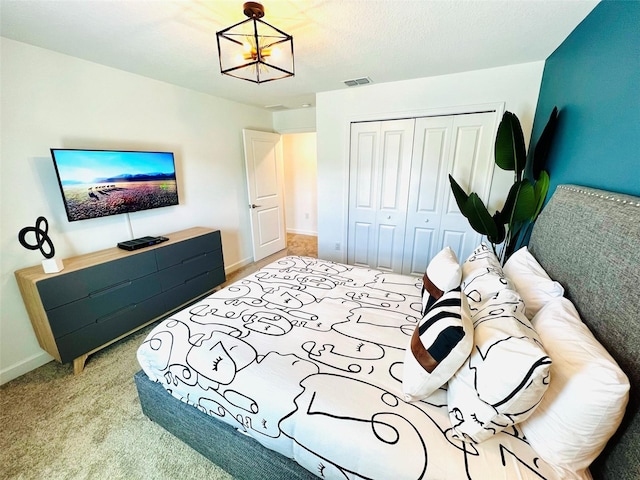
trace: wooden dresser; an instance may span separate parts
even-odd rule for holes
[[[74,373],[80,373],[89,355],[190,303],[226,281],[220,232],[200,226],[189,229],[165,235],[170,240],[153,246],[133,251],[112,248],[63,260],[64,269],[57,273],[45,274],[41,265],[15,271],[15,276],[37,338],[41,347],[61,363],[73,361]]]

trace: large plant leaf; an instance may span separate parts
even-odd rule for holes
[[[497,244],[501,243],[505,237],[505,230],[504,225],[499,223],[495,218],[490,215],[485,205],[476,193],[472,193],[468,195],[450,174],[449,179],[454,197],[461,213],[467,218],[471,227],[477,232],[486,236],[490,242]]]
[[[544,204],[548,192],[550,181],[549,175],[546,171],[542,171],[539,180],[535,183],[534,188],[535,203],[536,207],[533,213],[529,219],[522,222],[515,222],[510,226],[509,237],[505,251],[504,261],[506,261],[513,253],[524,245],[530,236],[531,230]]]
[[[489,239],[498,237],[498,228],[493,218],[489,213],[485,205],[476,193],[471,193],[468,198],[461,212],[468,219],[471,226],[475,231],[483,235],[486,235]]]
[[[523,180],[521,183],[512,218],[512,222],[522,222],[531,219],[535,211],[537,205],[534,187],[528,180]]]
[[[492,243],[496,245],[501,244],[505,240],[506,236],[506,230],[504,222],[502,221],[500,212],[494,212],[493,219],[497,229],[497,233],[496,237],[487,236],[488,240]]]
[[[500,221],[504,224],[510,224],[510,222],[514,208],[517,196],[517,189],[515,183],[510,189],[501,212],[498,213]]]
[[[463,212],[464,208],[469,197],[466,193],[453,177],[449,173],[449,179],[451,186],[452,192],[457,204],[460,211]]]
[[[547,123],[535,147],[534,151],[532,168],[532,172],[534,180],[539,180],[540,174],[546,168],[546,164],[551,146],[558,122],[558,108],[554,106]]]
[[[522,222],[531,219],[535,211],[537,205],[536,198],[533,186],[529,180],[525,179],[513,184],[510,190],[501,215],[504,222],[508,224],[511,230],[516,222]]]
[[[509,231],[507,233],[508,238],[510,244],[516,242],[513,242],[519,235],[520,232],[524,226],[528,221],[529,220],[525,221],[517,221],[510,225]]]
[[[536,202],[536,207],[534,212],[531,218],[531,221],[535,221],[539,214],[544,204],[545,199],[546,199],[550,184],[550,179],[549,175],[547,171],[543,170],[540,174],[538,179],[534,187],[534,191]]]
[[[516,172],[516,179],[520,180],[522,171],[524,170],[526,162],[526,152],[523,133],[519,120],[516,115],[506,110],[498,127],[494,148],[495,162],[501,169]]]

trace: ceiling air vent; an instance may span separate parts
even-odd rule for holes
[[[289,108],[281,104],[274,104],[272,105],[265,105],[265,107],[263,108],[273,111],[277,111],[286,110]]]
[[[364,85],[372,83],[372,80],[368,77],[363,77],[359,78],[346,80],[343,82],[346,86],[351,87],[360,85]]]

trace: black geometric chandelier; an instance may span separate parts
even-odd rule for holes
[[[256,83],[262,83],[292,76],[294,72],[293,37],[260,19],[264,16],[264,7],[258,2],[247,2],[243,4],[244,13],[248,19],[217,32],[217,40],[220,63],[221,73]]]

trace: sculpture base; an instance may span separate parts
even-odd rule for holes
[[[51,258],[53,259],[46,259],[42,261],[43,269],[45,273],[55,273],[60,271],[64,269],[63,263],[61,259]]]

